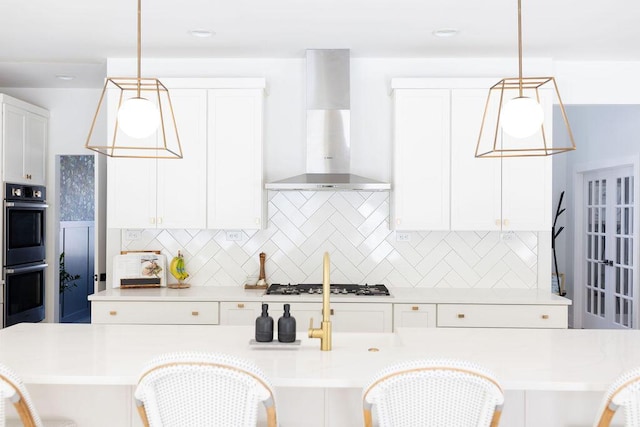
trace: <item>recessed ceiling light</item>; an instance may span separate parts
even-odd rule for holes
[[[189,31],[189,34],[194,37],[201,38],[207,38],[213,36],[215,33],[212,31],[204,29],[195,29]]]
[[[66,81],[70,81],[75,79],[76,77],[75,75],[61,74],[57,74],[55,77],[60,80]]]
[[[452,28],[442,28],[444,29],[440,29],[434,30],[432,34],[436,37],[442,38],[446,38],[453,37],[459,34],[460,32],[459,30]]]

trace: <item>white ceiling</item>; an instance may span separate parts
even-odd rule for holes
[[[143,0],[142,31],[143,57],[298,57],[303,58],[305,48],[350,48],[352,57],[514,57],[517,53],[517,0]],[[0,87],[100,87],[104,76],[106,57],[136,57],[136,0],[0,0]],[[556,60],[640,60],[640,0],[523,0],[523,22],[524,56],[548,58]],[[440,39],[432,36],[432,31],[441,28],[455,28],[461,31],[456,38]],[[210,29],[217,34],[211,38],[201,39],[188,35],[190,29]],[[56,80],[55,74],[71,74],[78,77],[71,83]]]

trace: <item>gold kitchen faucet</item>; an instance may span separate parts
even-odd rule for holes
[[[330,314],[330,260],[329,253],[325,251],[323,259],[323,281],[322,285],[323,293],[323,301],[322,310],[323,318],[320,328],[313,328],[313,318],[311,318],[308,333],[309,338],[319,338],[321,341],[321,351],[330,351],[332,348],[331,327]]]

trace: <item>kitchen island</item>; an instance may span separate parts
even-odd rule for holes
[[[12,367],[23,379],[32,393],[39,411],[48,416],[61,415],[73,418],[83,427],[140,426],[133,403],[133,390],[145,362],[159,353],[174,351],[216,351],[229,353],[252,360],[270,377],[275,387],[279,419],[282,426],[352,426],[361,424],[360,393],[367,380],[384,366],[404,360],[420,358],[461,358],[475,361],[494,371],[507,396],[502,426],[560,426],[589,425],[595,416],[603,392],[620,373],[640,364],[640,331],[543,329],[425,328],[405,328],[392,333],[334,333],[332,352],[320,352],[319,341],[298,334],[299,346],[272,345],[252,346],[253,328],[243,326],[18,324],[0,331],[0,361]]]

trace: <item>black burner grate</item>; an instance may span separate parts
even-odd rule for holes
[[[386,286],[381,284],[372,285],[344,284],[330,284],[331,294],[342,295],[377,296],[389,296],[390,292]],[[272,284],[266,289],[266,294],[273,295],[298,295],[302,294],[313,295],[318,295],[322,294],[322,284]]]

